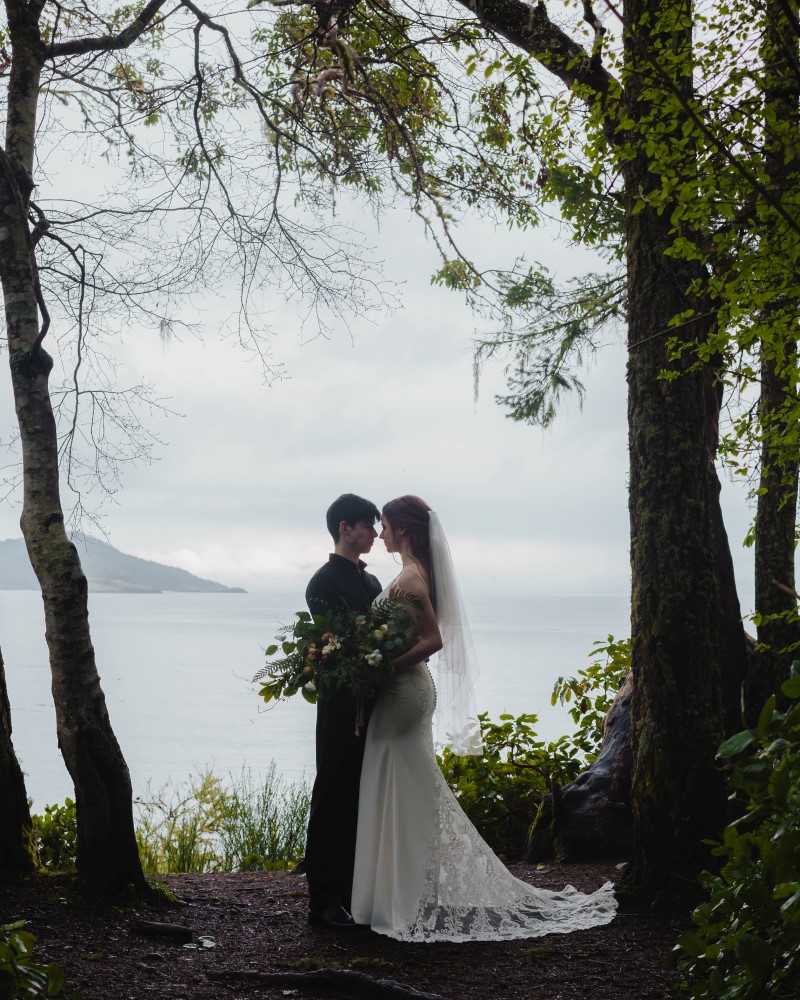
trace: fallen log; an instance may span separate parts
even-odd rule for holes
[[[138,920],[132,925],[131,930],[135,933],[150,937],[166,937],[181,943],[191,942],[194,938],[194,933],[191,927],[184,925]]]

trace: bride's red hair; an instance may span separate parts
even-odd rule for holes
[[[431,507],[416,495],[405,495],[388,502],[382,507],[382,513],[390,524],[393,532],[403,532],[408,542],[410,552],[422,565],[427,572],[431,585],[432,600],[435,593],[435,586],[431,561],[429,514]]]

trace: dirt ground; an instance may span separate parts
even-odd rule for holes
[[[0,888],[0,923],[25,918],[38,940],[37,960],[59,962],[66,974],[69,989],[78,989],[83,1000],[192,1000],[294,998],[305,1000],[391,996],[391,989],[359,979],[323,983],[298,977],[298,973],[333,967],[400,984],[446,1000],[586,1000],[600,996],[609,1000],[652,1000],[677,997],[675,974],[661,967],[685,922],[662,914],[621,912],[610,925],[596,929],[509,943],[443,944],[401,944],[368,931],[334,933],[308,927],[305,878],[285,872],[166,876],[163,881],[184,903],[160,908],[99,908],[77,895],[70,880],[39,876],[12,887]],[[568,883],[588,892],[619,875],[614,864],[510,866],[515,875],[541,887],[557,889]],[[137,919],[189,926],[194,948],[163,937],[146,937],[136,930]]]

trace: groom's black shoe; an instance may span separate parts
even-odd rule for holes
[[[352,917],[341,905],[332,903],[323,908],[310,908],[308,918],[309,924],[336,930],[354,930],[358,928]]]

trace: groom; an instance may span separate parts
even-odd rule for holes
[[[342,692],[331,698],[317,701],[316,746],[316,777],[312,794],[305,859],[309,893],[309,923],[336,929],[351,929],[356,926],[349,911],[352,887],[358,812],[359,785],[367,725],[355,736],[356,700],[350,693]],[[353,494],[344,494],[332,503],[326,514],[327,527],[334,541],[334,551],[311,579],[306,590],[306,600],[311,614],[350,611],[367,611],[382,588],[376,577],[368,573],[360,556],[369,552],[377,535],[375,525],[381,514],[373,503]],[[369,702],[364,713],[367,717],[372,706]]]

